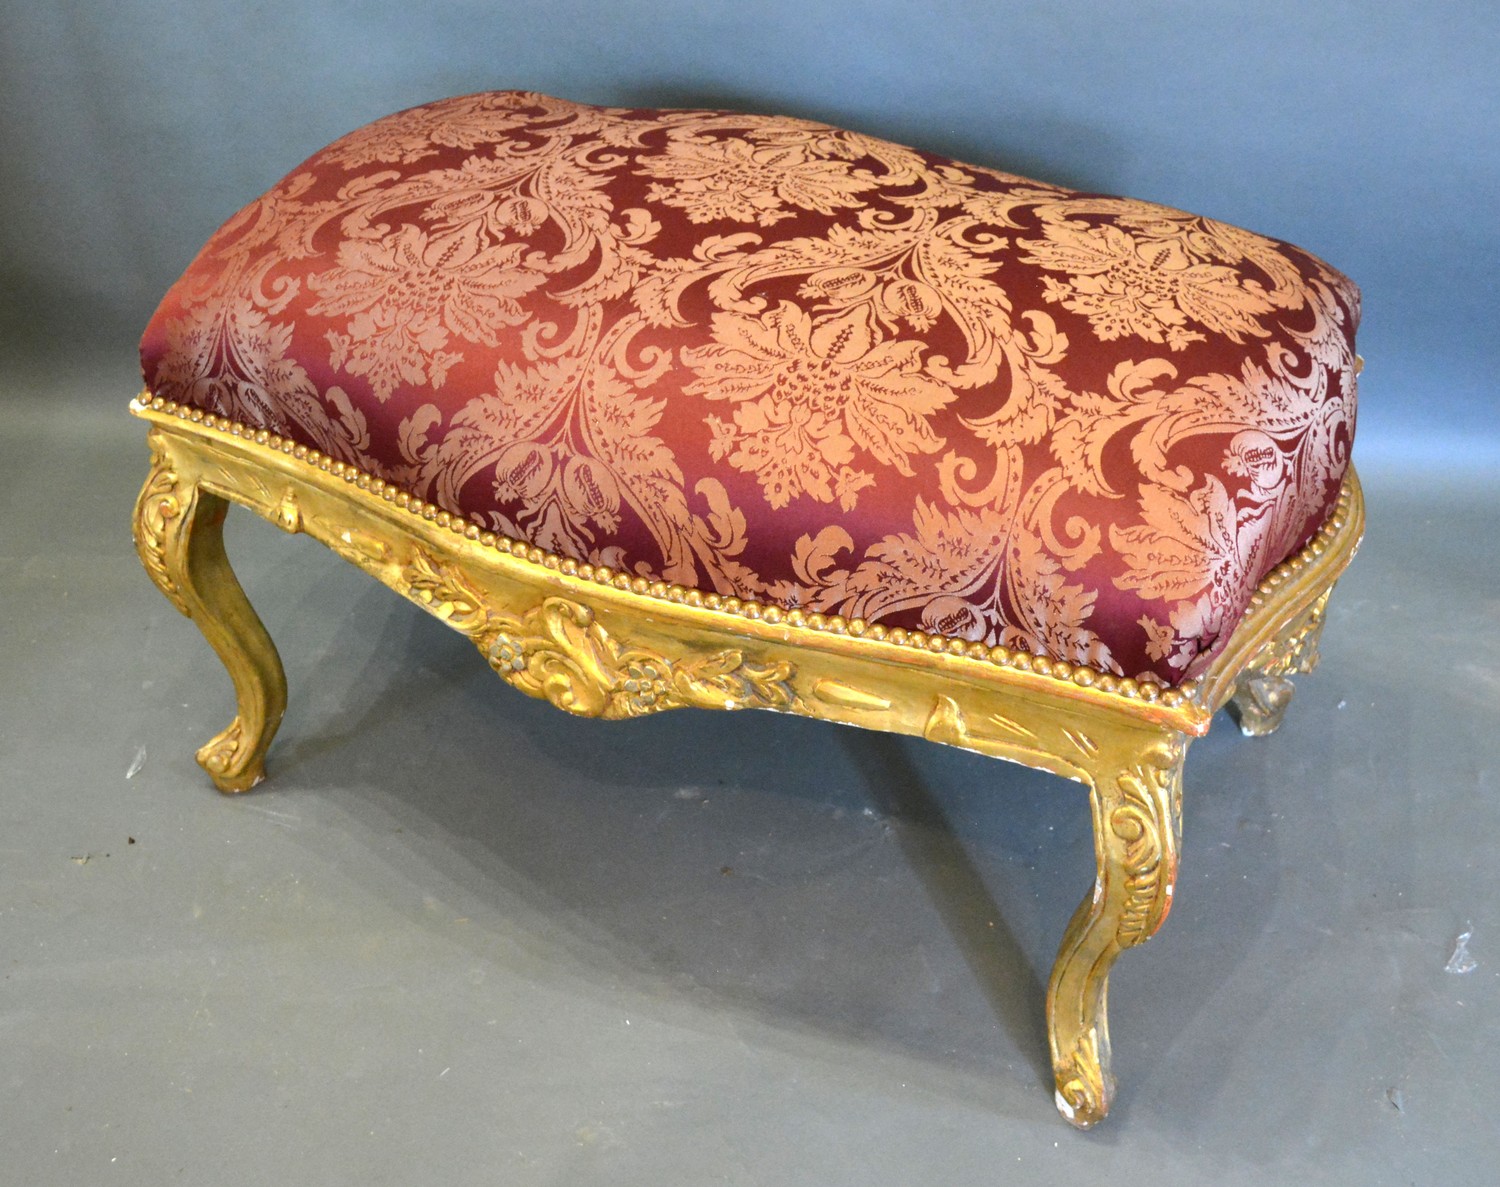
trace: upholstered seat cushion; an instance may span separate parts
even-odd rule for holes
[[[1336,501],[1354,428],[1355,287],[1300,248],[1162,206],[1057,188],[805,121],[719,112],[604,109],[503,91],[433,103],[377,121],[319,152],[221,228],[162,302],[141,345],[150,392],[301,442],[506,536],[585,561],[723,594],[1010,647],[1174,686],[1202,669],[1241,616],[1257,583],[1323,525]]]

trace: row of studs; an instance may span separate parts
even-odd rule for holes
[[[1282,586],[1292,580],[1319,560],[1347,525],[1350,511],[1351,493],[1347,482],[1342,488],[1333,513],[1310,542],[1301,550],[1272,569],[1253,592],[1244,616],[1247,620],[1263,609],[1273,593]]]
[[[1140,701],[1174,707],[1195,702],[1201,684],[1194,679],[1174,688],[1117,676],[1082,665],[950,637],[866,623],[863,619],[804,612],[639,577],[553,554],[528,543],[487,532],[462,517],[424,501],[352,465],[331,459],[315,449],[207,412],[143,393],[137,404],[280,451],[354,485],[443,528],[517,558],[572,576],[632,593],[726,613],[771,624],[866,638],[935,653],[946,653],[1059,680]],[[1347,523],[1350,495],[1346,485],[1334,513],[1305,548],[1273,569],[1251,596],[1246,618],[1261,609],[1275,590],[1319,559]]]

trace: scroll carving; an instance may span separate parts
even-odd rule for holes
[[[793,669],[789,663],[756,664],[748,662],[738,648],[675,661],[645,647],[624,648],[597,622],[590,608],[563,598],[549,598],[519,618],[493,617],[487,656],[492,668],[512,685],[569,712],[583,716],[612,718],[635,717],[673,708],[690,707],[725,710],[747,708],[791,709],[795,697],[788,685]]]
[[[737,648],[673,659],[647,647],[626,645],[609,634],[588,606],[563,597],[549,597],[517,617],[488,611],[483,596],[463,576],[419,551],[404,572],[408,595],[473,639],[497,674],[519,690],[575,715],[619,719],[686,707],[727,710],[750,708],[792,710],[798,701],[790,685],[795,668],[788,662],[755,663]]]
[[[1314,603],[1301,621],[1276,636],[1249,666],[1263,676],[1282,677],[1314,671],[1320,659],[1319,646],[1330,590],[1330,586]]]
[[[233,777],[237,768],[237,762],[245,748],[244,729],[242,721],[237,717],[227,728],[199,749],[196,755],[197,761],[212,778],[219,780]]]
[[[136,504],[133,527],[136,547],[144,567],[156,586],[183,615],[190,615],[188,604],[169,567],[167,552],[170,537],[179,527],[192,492],[184,494],[178,477],[164,451],[153,445],[152,470]]]
[[[1055,1090],[1055,1103],[1065,1119],[1081,1128],[1087,1128],[1107,1113],[1109,1092],[1100,1071],[1108,1062],[1107,1050],[1101,1060],[1098,1030],[1088,1030],[1082,1034],[1070,1053],[1054,1060]]]
[[[1275,731],[1283,721],[1296,689],[1290,676],[1313,671],[1319,661],[1319,646],[1329,592],[1325,591],[1309,609],[1267,643],[1238,678],[1231,699],[1231,708],[1243,734],[1252,737],[1266,736]]]
[[[1124,897],[1116,933],[1118,943],[1123,947],[1142,943],[1159,928],[1169,909],[1176,872],[1176,848],[1167,835],[1175,839],[1180,827],[1181,799],[1181,764],[1185,747],[1178,741],[1160,743],[1149,750],[1138,765],[1118,775],[1116,782],[1124,800],[1111,810],[1108,821],[1111,831],[1124,845],[1122,865]]]
[[[1095,789],[1100,862],[1094,890],[1081,904],[1064,938],[1049,986],[1048,1003],[1058,1108],[1071,1123],[1086,1128],[1106,1115],[1113,1091],[1106,1010],[1108,975],[1116,957],[1124,949],[1145,942],[1159,928],[1170,910],[1176,876],[1181,804],[1181,775],[1187,741],[1179,734],[1153,741],[1113,775],[1101,772]]]

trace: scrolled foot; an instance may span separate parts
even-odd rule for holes
[[[1285,676],[1251,673],[1242,677],[1230,702],[1231,713],[1236,719],[1242,734],[1248,737],[1259,737],[1268,735],[1276,730],[1284,719],[1293,697],[1295,689],[1292,681]]]
[[[1115,1082],[1108,1068],[1107,1049],[1104,1059],[1100,1058],[1097,1032],[1090,1032],[1080,1038],[1072,1052],[1058,1061],[1054,1068],[1056,1084],[1054,1099],[1059,1112],[1070,1124],[1080,1129],[1092,1128],[1107,1115],[1114,1096]]]
[[[264,747],[254,748],[245,746],[244,727],[240,718],[236,717],[233,722],[196,752],[196,761],[207,772],[219,791],[228,794],[248,791],[265,779]]]

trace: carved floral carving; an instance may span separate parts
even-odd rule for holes
[[[747,661],[740,649],[725,649],[704,656],[673,660],[644,647],[624,647],[611,637],[586,606],[560,597],[548,598],[519,618],[495,617],[491,622],[492,640],[485,652],[492,668],[515,687],[576,715],[614,718],[635,717],[667,709],[686,707],[718,709],[761,708],[790,709],[795,697],[788,685],[794,670],[790,663],[755,664]]]
[[[482,632],[491,616],[485,605],[485,599],[462,574],[451,567],[441,565],[419,548],[403,572],[406,594],[461,632],[472,637]]]
[[[612,637],[588,606],[564,597],[549,597],[516,617],[488,611],[483,596],[459,573],[418,550],[404,572],[408,595],[476,641],[492,668],[512,686],[568,712],[585,717],[628,718],[683,707],[729,710],[747,708],[792,710],[798,701],[790,686],[795,667],[788,662],[755,663],[736,647],[674,659],[643,646],[629,646]]]

